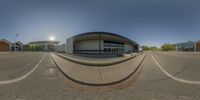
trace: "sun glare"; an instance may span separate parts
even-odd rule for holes
[[[50,37],[49,38],[50,41],[54,41],[55,39],[56,38],[52,36]]]

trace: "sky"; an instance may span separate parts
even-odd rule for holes
[[[27,43],[33,41],[44,40],[48,40],[50,36],[54,36],[56,40],[60,41],[62,45],[66,39],[74,35],[94,31],[98,31],[111,32],[117,34],[122,35],[133,40],[141,45],[160,46],[165,43],[174,43],[187,41],[191,40],[192,41],[200,40],[200,0],[0,0],[0,39],[4,38],[10,41],[14,42],[16,34],[19,34],[16,41],[21,41]]]

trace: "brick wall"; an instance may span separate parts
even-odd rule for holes
[[[9,44],[2,42],[0,42],[0,51],[10,51],[10,48]]]
[[[200,43],[197,43],[196,47],[197,51],[200,51]]]

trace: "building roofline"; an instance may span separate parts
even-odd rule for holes
[[[0,39],[0,42],[4,42],[10,45],[13,44],[11,42],[5,39]]]
[[[11,44],[14,44],[19,43],[23,45],[24,45],[24,43],[20,41],[18,41]]]
[[[187,43],[196,43],[192,41],[188,41],[186,42],[182,42],[173,44],[173,45],[177,45]]]
[[[199,40],[194,43],[200,43],[200,40]]]
[[[109,32],[98,31],[95,31],[91,32],[87,32],[75,35],[69,38],[77,37],[81,36],[88,35],[96,33],[106,34],[107,35],[111,35],[115,36],[120,37],[134,44],[138,44],[139,45],[138,43],[124,36],[116,34]]]

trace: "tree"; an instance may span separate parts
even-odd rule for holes
[[[142,50],[160,50],[155,46],[148,46],[144,45],[146,46],[141,46]]]
[[[27,51],[31,51],[31,45],[29,44],[25,45],[24,46],[24,50]]]
[[[149,50],[157,50],[159,49],[155,46],[151,46],[150,48],[149,46]]]
[[[145,45],[146,46],[141,46],[142,50],[149,50],[149,47]]]
[[[163,44],[161,47],[162,50],[165,51],[171,51],[175,50],[175,46],[169,43],[165,43],[167,44]]]
[[[33,44],[28,44],[24,46],[24,49],[27,51],[36,51],[41,50],[41,47],[39,45]]]

